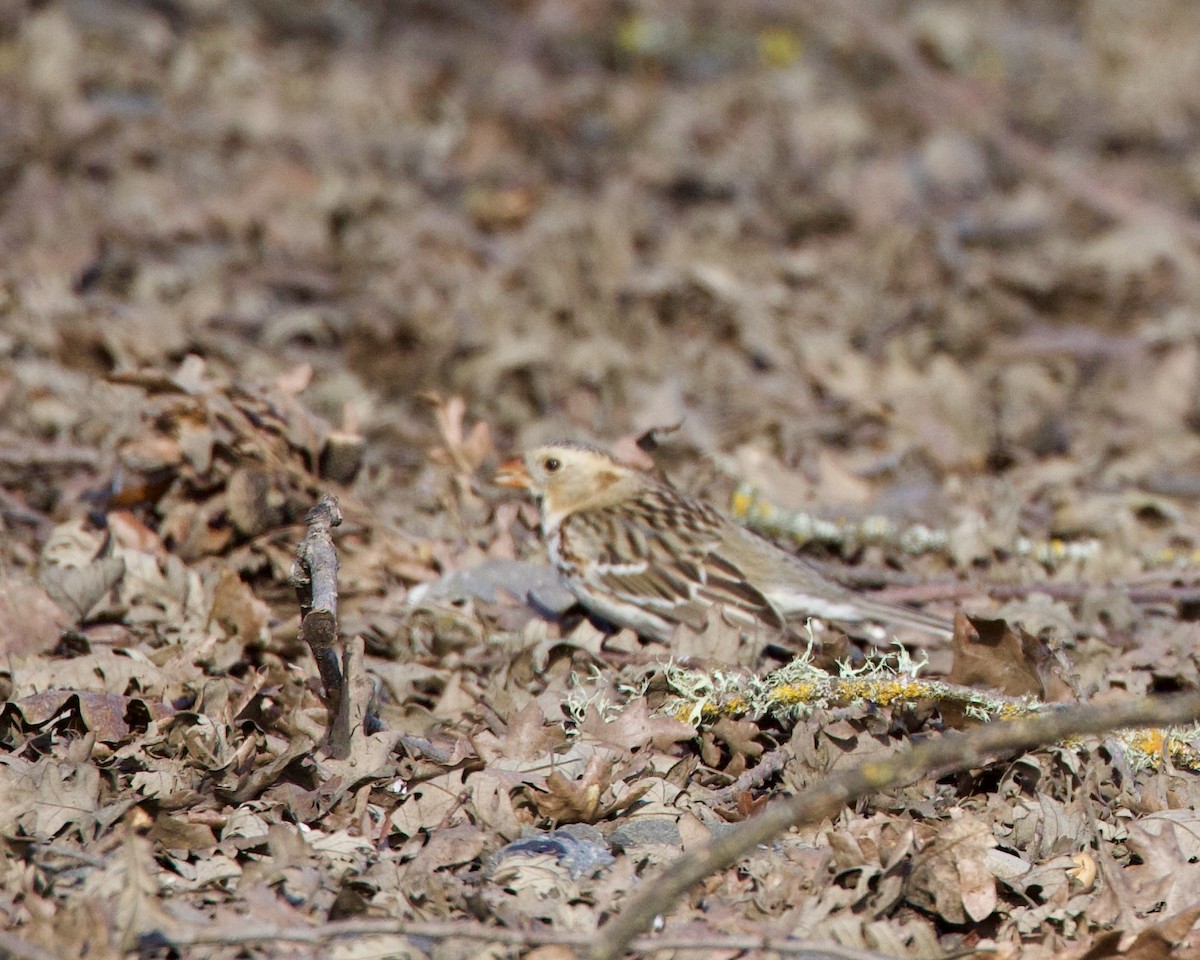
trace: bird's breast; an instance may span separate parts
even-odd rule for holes
[[[569,578],[577,577],[580,573],[583,565],[582,559],[575,548],[574,539],[565,524],[559,524],[544,533],[549,561],[563,575]]]

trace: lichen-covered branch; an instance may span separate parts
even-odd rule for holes
[[[816,543],[842,548],[851,545],[879,545],[911,555],[931,553],[944,554],[950,549],[950,535],[948,531],[923,524],[903,525],[884,515],[869,515],[858,518],[825,519],[802,510],[788,511],[765,500],[751,484],[741,484],[733,495],[730,510],[735,519],[756,531],[801,545]],[[1017,536],[1006,548],[1015,557],[1031,558],[1049,570],[1090,559],[1102,549],[1102,541],[1092,537],[1068,541],[1060,538],[1041,539]],[[1162,549],[1143,553],[1141,559],[1148,568],[1190,569],[1200,565],[1200,551]]]
[[[815,542],[840,547],[848,545],[883,545],[909,554],[944,553],[949,549],[949,533],[923,524],[902,525],[885,515],[870,515],[856,519],[827,520],[803,511],[787,511],[763,500],[753,486],[743,485],[736,490],[731,503],[731,512],[736,519],[758,532],[791,540],[800,545]],[[1050,568],[1091,557],[1101,548],[1101,541],[1091,538],[1068,542],[1057,538],[1046,540],[1017,537],[1008,548],[1014,556],[1029,557]]]
[[[990,691],[918,676],[924,662],[914,661],[903,648],[871,658],[859,667],[841,666],[839,674],[830,673],[813,664],[810,650],[778,670],[759,678],[724,672],[688,670],[669,663],[665,678],[678,695],[664,704],[664,711],[694,726],[724,716],[772,716],[785,722],[794,722],[821,708],[859,704],[887,707],[899,704],[937,703],[958,705],[966,716],[983,722],[1051,713],[1063,709],[1063,704],[1048,704],[1031,697],[1009,697]],[[1117,738],[1126,750],[1126,760],[1134,770],[1157,768],[1165,756],[1182,769],[1200,771],[1200,750],[1193,744],[1200,736],[1200,729],[1194,727],[1177,730],[1148,730]]]

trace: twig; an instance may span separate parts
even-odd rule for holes
[[[0,487],[0,516],[9,521],[34,527],[37,531],[39,537],[46,537],[53,524],[45,514],[30,507],[15,494]]]
[[[828,777],[797,795],[768,804],[761,814],[746,821],[697,850],[680,857],[643,882],[612,921],[601,929],[600,936],[589,953],[590,960],[615,960],[628,949],[636,936],[649,927],[655,917],[668,912],[693,885],[711,874],[732,866],[754,849],[793,826],[832,817],[851,802],[867,795],[912,783],[926,776],[939,775],[980,765],[993,756],[1027,750],[1074,736],[1106,733],[1129,727],[1166,726],[1193,722],[1200,718],[1200,693],[1140,699],[1128,703],[1069,707],[1051,714],[989,724],[902,748],[882,760],[870,760],[854,768]]]
[[[340,525],[342,518],[336,496],[325,494],[306,516],[307,532],[303,541],[299,544],[289,579],[295,589],[302,616],[300,635],[311,649],[320,674],[330,717],[336,717],[342,699],[343,677],[334,648],[337,642],[338,560],[331,533],[332,528]]]
[[[55,856],[74,861],[96,868],[102,868],[106,866],[107,862],[106,858],[85,851],[72,848],[63,844],[51,844],[38,849],[39,856],[39,866],[45,869],[49,869],[44,861],[44,857]]]
[[[1055,600],[1073,601],[1082,599],[1097,588],[1095,583],[1057,583],[1039,582],[1023,584],[991,584],[984,586],[943,581],[911,586],[890,587],[877,592],[878,599],[893,603],[922,603],[973,598],[984,594],[997,601],[1020,600],[1035,594],[1043,594]],[[1116,589],[1123,589],[1131,603],[1142,605],[1165,603],[1200,603],[1200,586],[1132,586],[1125,588],[1115,584]]]
[[[399,734],[373,739],[371,709],[375,694],[375,685],[365,668],[363,639],[355,636],[346,644],[339,664],[335,651],[338,639],[337,612],[338,591],[337,584],[338,561],[331,530],[342,522],[342,517],[336,497],[326,493],[307,514],[308,533],[298,548],[290,579],[295,588],[302,615],[300,634],[312,651],[322,679],[329,719],[325,748],[330,759],[324,766],[328,775],[341,777],[346,789],[363,777],[379,771],[399,738]]]
[[[19,444],[0,444],[0,465],[20,469],[90,467],[97,466],[100,460],[100,451],[91,447],[54,443],[40,443],[23,437]]]
[[[738,795],[762,783],[781,769],[794,758],[794,752],[790,746],[785,744],[764,754],[758,763],[745,772],[732,783],[720,789],[713,791],[710,798],[711,805],[719,807],[735,801]]]
[[[364,660],[364,643],[361,636],[355,636],[347,643],[342,659],[344,682],[340,692],[338,708],[332,719],[326,746],[331,757],[341,760],[350,759],[354,751],[355,740],[367,736],[371,713],[371,706],[375,698],[375,683],[367,673]],[[400,734],[394,733],[395,742],[399,742]]]
[[[595,933],[541,929],[519,930],[458,921],[435,922],[382,919],[358,919],[311,926],[240,925],[160,931],[148,938],[157,944],[176,948],[203,945],[223,945],[240,946],[274,941],[318,945],[337,939],[353,937],[388,936],[441,940],[475,940],[516,946],[555,945],[583,948],[594,943]],[[631,949],[725,950],[736,951],[761,950],[814,960],[888,960],[885,954],[833,944],[766,935],[715,936],[703,929],[692,933],[639,938],[631,943]]]
[[[1200,601],[1200,587],[1194,586],[1183,587],[1131,588],[1128,592],[1129,599],[1132,603],[1145,605],[1163,603],[1193,604]]]

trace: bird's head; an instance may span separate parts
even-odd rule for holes
[[[541,505],[545,526],[552,527],[570,514],[584,508],[604,506],[620,500],[629,481],[636,483],[637,471],[600,449],[572,442],[557,442],[540,446],[502,464],[494,479],[498,485],[527,491]]]

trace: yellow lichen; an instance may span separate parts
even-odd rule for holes
[[[738,518],[744,517],[748,514],[752,507],[754,502],[753,497],[747,492],[743,490],[737,490],[733,496],[731,507],[733,515]]]
[[[1149,729],[1135,732],[1130,739],[1130,743],[1133,748],[1143,753],[1153,756],[1161,755],[1165,739],[1165,732],[1160,729]]]
[[[969,717],[984,722],[994,719],[1011,720],[1039,713],[1047,707],[1032,697],[1016,699],[917,676],[922,664],[913,662],[903,650],[876,656],[859,665],[839,664],[837,673],[824,671],[813,664],[811,650],[780,669],[761,678],[689,670],[670,664],[666,676],[680,698],[666,708],[668,713],[696,727],[724,716],[761,716],[768,713],[791,720],[830,703],[884,706],[933,700],[963,704]],[[1200,772],[1200,751],[1191,744],[1200,737],[1200,725],[1172,731],[1150,730],[1125,733],[1118,736],[1134,769],[1158,769],[1165,753],[1177,768]],[[1082,737],[1068,737],[1059,743],[1060,749],[1075,751],[1085,749],[1090,740]]]
[[[815,684],[804,682],[782,684],[772,689],[770,696],[773,702],[785,704],[810,703],[817,699],[818,689]]]

